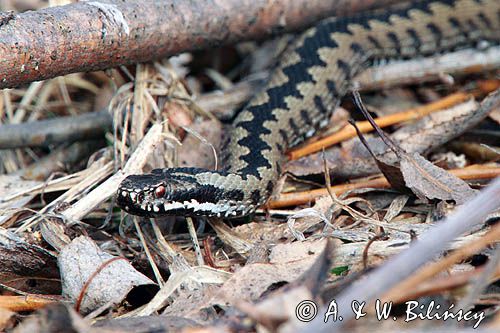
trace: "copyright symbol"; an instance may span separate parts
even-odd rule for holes
[[[308,300],[304,300],[299,303],[296,307],[295,312],[296,318],[300,321],[305,322],[309,322],[313,320],[316,316],[318,311],[317,305],[312,301]]]

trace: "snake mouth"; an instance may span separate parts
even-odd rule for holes
[[[175,201],[171,202],[153,197],[150,191],[142,191],[135,189],[129,189],[119,188],[117,195],[117,204],[121,207],[129,214],[147,217],[178,216],[193,216],[206,215],[207,211],[199,209],[204,205],[209,206],[208,203],[202,204],[199,203],[194,200],[182,202]]]
[[[215,203],[209,202],[199,202],[195,199],[181,202],[175,201],[170,202],[152,197],[150,193],[145,193],[135,190],[129,190],[121,188],[118,192],[117,199],[117,204],[128,213],[133,215],[156,218],[166,216],[188,216],[195,217],[199,216],[216,217],[223,217],[228,218],[246,215],[256,208],[252,205],[245,204],[229,201]]]
[[[128,213],[133,215],[156,218],[166,216],[189,216],[193,217],[200,216],[230,218],[249,214],[256,209],[255,205],[250,202],[242,202],[235,200],[218,200],[210,201],[210,197],[203,193],[199,194],[191,192],[193,196],[189,197],[185,196],[186,189],[174,186],[172,180],[168,180],[157,178],[156,175],[149,174],[147,175],[133,175],[126,178],[120,185],[117,194],[117,204]]]
[[[136,189],[129,189],[121,187],[118,191],[117,196],[117,204],[129,214],[147,217],[156,217],[181,214],[183,213],[184,205],[179,203],[172,203],[168,204],[163,200],[154,198],[149,191],[147,191]]]

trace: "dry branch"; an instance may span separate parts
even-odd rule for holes
[[[0,263],[0,280],[5,283],[14,277],[31,277],[35,276],[41,278],[58,278],[58,273],[56,259],[50,252],[38,246],[27,243],[16,235],[2,228],[0,231]]]
[[[321,188],[307,191],[287,193],[281,194],[279,197],[268,202],[267,207],[271,209],[287,207],[296,205],[305,204],[313,201],[319,197],[328,195],[328,192],[326,188]],[[470,167],[468,168],[447,170],[452,174],[464,180],[490,179],[500,176],[500,167],[482,167],[474,168]],[[331,187],[332,190],[337,196],[351,190],[363,188],[389,188],[390,184],[385,177],[379,177],[377,178],[360,182],[336,185]]]
[[[355,77],[355,81],[360,82],[360,90],[370,90],[391,87],[404,84],[410,84],[441,80],[446,75],[459,75],[489,71],[500,67],[500,46],[493,46],[485,50],[480,51],[476,49],[466,49],[430,57],[420,58],[409,60],[391,62],[383,66],[372,66]]]
[[[385,264],[366,276],[361,283],[355,283],[344,290],[337,297],[338,311],[345,321],[329,322],[327,326],[323,321],[323,317],[319,316],[305,326],[300,332],[340,332],[342,324],[348,322],[354,315],[350,310],[350,305],[353,300],[369,302],[376,297],[382,295],[403,279],[409,276],[445,249],[449,242],[482,223],[489,213],[499,208],[500,184],[500,177],[476,197],[462,206],[452,215],[429,230],[407,250],[388,260]],[[326,309],[320,309],[318,313],[326,313]]]
[[[18,312],[23,311],[32,311],[43,308],[49,304],[60,301],[61,296],[57,295],[48,296],[40,295],[35,295],[13,296],[8,296],[2,295],[0,298],[0,309],[7,309]]]
[[[66,166],[70,165],[74,165],[93,154],[102,146],[98,140],[88,140],[90,141],[76,142],[66,147],[59,148],[37,161],[22,169],[21,169],[14,173],[22,177],[22,179],[39,180],[45,180],[49,178],[51,174],[60,171],[65,171],[67,170]]]
[[[411,294],[414,287],[419,285],[442,271],[443,271],[459,261],[464,260],[478,252],[487,246],[496,243],[500,237],[500,225],[493,227],[489,232],[470,243],[467,243],[450,254],[436,262],[427,265],[405,280],[398,284],[383,296],[383,301],[391,300],[395,302],[399,302],[405,299],[405,293],[406,294]]]
[[[13,87],[35,81],[75,72],[99,70],[137,62],[144,62],[189,50],[197,49],[244,40],[262,38],[276,32],[296,30],[312,24],[325,17],[335,14],[340,15],[390,3],[394,0],[366,0],[362,1],[332,0],[273,0],[227,0],[221,1],[159,0],[133,1],[103,0],[79,2],[59,7],[53,7],[37,11],[29,11],[21,14],[1,13],[0,38],[0,88]]]
[[[53,119],[29,122],[18,124],[9,124],[0,126],[0,149],[8,149],[25,147],[48,146],[52,144],[64,143],[68,143],[79,140],[85,140],[98,138],[103,136],[106,131],[111,128],[112,119],[108,112],[102,111],[103,112],[88,113],[76,116],[61,117]]]

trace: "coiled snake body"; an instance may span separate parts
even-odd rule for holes
[[[167,215],[240,217],[251,213],[269,197],[280,174],[285,150],[301,142],[326,124],[339,100],[348,90],[353,76],[377,59],[396,58],[408,58],[420,55],[428,55],[468,45],[484,40],[496,43],[500,41],[500,0],[437,0],[431,1],[413,1],[403,7],[395,7],[388,10],[365,13],[349,18],[332,18],[322,21],[299,36],[280,61],[280,65],[275,69],[266,88],[255,96],[236,118],[225,153],[224,169],[216,171],[192,168],[155,169],[149,174],[128,176],[119,186],[117,202],[129,214],[154,217]]]

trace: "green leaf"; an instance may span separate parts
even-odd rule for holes
[[[340,266],[333,268],[331,271],[331,273],[336,275],[339,276],[348,271],[348,266]]]

